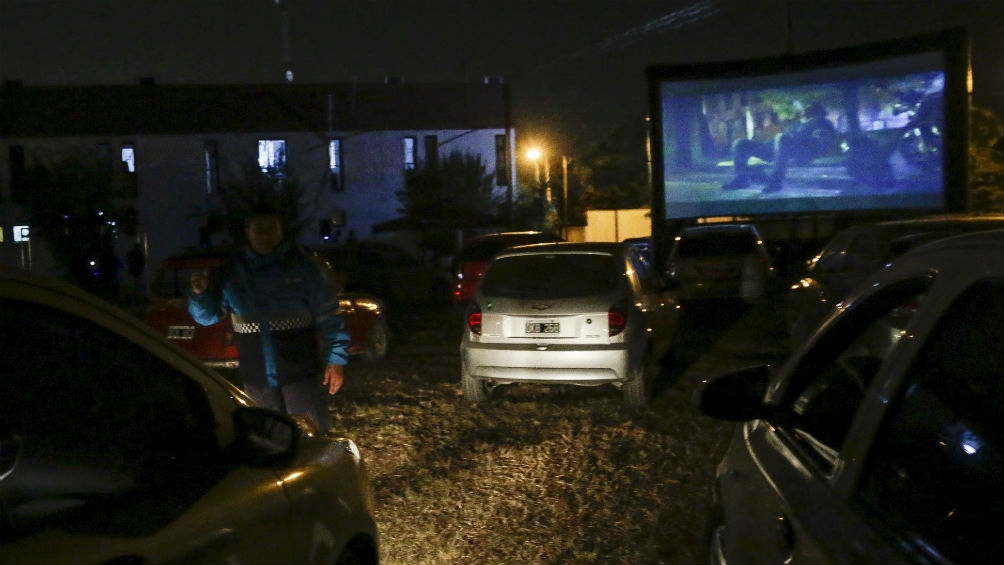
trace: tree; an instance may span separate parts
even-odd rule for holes
[[[570,208],[570,217],[576,217],[587,209],[611,209],[644,207],[651,205],[651,191],[646,160],[644,123],[634,127],[618,127],[580,158],[575,160],[574,175],[582,189],[580,203]]]
[[[251,210],[259,205],[267,205],[280,212],[283,223],[286,240],[297,241],[304,227],[305,219],[301,217],[301,211],[309,208],[303,201],[306,192],[296,173],[288,166],[281,171],[262,171],[257,162],[250,159],[242,165],[240,177],[236,180],[225,183],[223,191],[224,210],[222,219],[233,241],[242,245],[246,243],[245,238],[244,222]]]
[[[17,199],[26,209],[32,229],[32,238],[37,237],[46,243],[54,260],[65,269],[66,278],[75,284],[109,298],[114,298],[121,261],[115,258],[113,243],[118,232],[135,230],[136,214],[127,199],[134,197],[132,185],[109,155],[102,155],[92,146],[63,146],[49,151],[38,150],[25,168],[23,190],[18,190]]]
[[[422,249],[437,254],[447,254],[453,251],[455,237],[454,232],[458,229],[475,227],[498,220],[497,215],[504,198],[502,190],[494,185],[492,174],[488,173],[479,155],[453,151],[437,162],[424,162],[414,169],[407,171],[404,189],[395,193],[402,206],[398,209],[409,225],[419,230]]]
[[[978,212],[1004,213],[1004,154],[999,147],[1004,131],[1000,119],[987,109],[974,106],[970,111],[970,122],[971,128],[969,151],[969,192],[969,207],[971,211]]]

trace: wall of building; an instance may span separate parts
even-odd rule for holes
[[[23,211],[9,201],[9,146],[23,145],[28,161],[35,151],[71,144],[109,144],[115,158],[122,142],[135,145],[138,194],[136,202],[142,239],[148,250],[148,264],[154,266],[168,256],[200,245],[200,230],[211,213],[223,211],[223,195],[207,193],[204,146],[209,139],[217,143],[218,188],[223,191],[229,183],[239,183],[247,166],[257,161],[258,139],[284,139],[287,144],[287,163],[305,189],[300,242],[309,244],[338,243],[350,238],[370,239],[373,225],[400,217],[397,193],[405,187],[403,140],[407,135],[416,137],[417,160],[426,161],[424,137],[436,135],[441,158],[453,151],[478,154],[490,174],[496,169],[495,136],[505,134],[503,129],[472,130],[421,130],[332,132],[332,136],[342,139],[343,191],[332,190],[328,165],[328,136],[299,131],[176,135],[154,135],[90,138],[7,138],[0,149],[0,221],[6,239],[0,243],[0,262],[21,266],[25,249],[12,241],[12,226],[26,223]],[[342,209],[347,224],[333,230],[333,239],[326,242],[320,238],[320,220]],[[58,274],[37,237],[32,247],[33,269],[48,274]],[[136,240],[122,236],[116,246],[123,256]],[[226,242],[225,233],[213,235],[213,243]]]
[[[600,210],[590,210],[586,211],[587,223],[582,236],[584,241],[621,241],[631,238],[651,236],[651,225],[650,208],[640,209]]]

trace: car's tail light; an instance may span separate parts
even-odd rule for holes
[[[482,329],[482,314],[479,306],[474,305],[467,311],[466,319],[467,327],[470,332],[476,335],[481,335]]]
[[[625,328],[627,321],[627,308],[621,304],[612,306],[608,313],[608,324],[609,336],[613,337],[621,333]]]

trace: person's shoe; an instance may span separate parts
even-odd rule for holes
[[[746,179],[738,177],[728,182],[723,184],[721,188],[723,189],[730,190],[740,189],[749,187],[749,183]]]
[[[764,187],[762,192],[765,194],[774,193],[782,190],[781,182],[776,180],[770,182]]]

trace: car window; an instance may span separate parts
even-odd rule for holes
[[[220,451],[215,438],[215,420],[201,387],[137,345],[100,326],[63,311],[34,303],[0,298],[0,345],[4,367],[0,387],[0,442],[18,438],[19,462],[0,483],[0,494],[7,504],[28,504],[39,499],[68,501],[129,491],[188,478],[210,467]]]
[[[977,283],[957,299],[942,318],[909,369],[901,394],[878,434],[857,497],[869,510],[901,530],[918,533],[926,542],[956,562],[990,562],[1000,555],[999,525],[1004,518],[1001,503],[1004,493],[1004,357],[1004,281],[997,279]]]
[[[481,284],[483,294],[495,297],[521,298],[525,297],[544,298],[567,298],[602,295],[617,291],[625,282],[620,258],[608,254],[563,253],[551,254],[516,255],[496,259],[489,267]]]
[[[792,374],[782,405],[791,416],[783,425],[823,472],[830,472],[867,389],[904,330],[931,281],[925,277],[901,282],[884,289],[846,312],[800,361]]]

